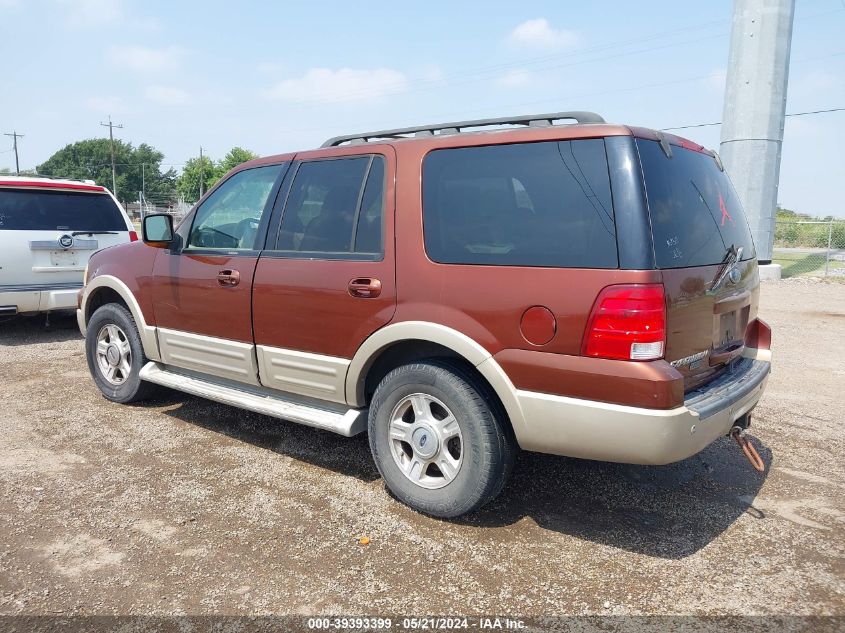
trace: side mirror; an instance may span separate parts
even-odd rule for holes
[[[142,233],[144,242],[151,245],[161,247],[165,247],[169,246],[173,239],[173,220],[171,215],[167,214],[151,214],[144,217],[142,223]]]

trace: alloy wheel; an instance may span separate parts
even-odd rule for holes
[[[415,484],[428,489],[443,488],[456,478],[463,461],[463,439],[457,419],[443,402],[429,394],[415,393],[403,398],[396,406],[391,414],[389,427],[391,450],[394,461],[404,475]]]

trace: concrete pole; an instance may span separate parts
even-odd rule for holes
[[[734,0],[731,37],[721,134],[720,155],[736,189],[747,215],[756,246],[758,260],[763,264],[771,263],[784,121],[795,0]],[[761,277],[779,277],[779,266],[761,268]]]

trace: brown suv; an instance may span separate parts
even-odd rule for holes
[[[757,316],[759,281],[754,247],[743,211],[717,155],[685,139],[647,129],[605,124],[597,114],[574,112],[414,127],[333,138],[317,150],[253,160],[228,173],[174,230],[169,215],[151,215],[144,219],[144,241],[105,249],[91,258],[77,312],[92,376],[105,397],[121,403],[142,399],[156,384],[348,436],[368,430],[373,457],[390,491],[415,509],[445,518],[473,510],[496,496],[507,480],[517,448],[606,461],[662,465],[691,456],[736,426],[746,427],[770,370],[770,330]]]

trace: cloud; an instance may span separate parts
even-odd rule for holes
[[[150,85],[145,90],[145,95],[147,99],[158,104],[176,106],[189,105],[194,100],[189,92],[177,87],[158,85]]]
[[[157,49],[139,46],[119,46],[110,48],[107,53],[107,59],[110,64],[118,68],[144,73],[154,73],[172,69],[181,65],[182,51],[176,47],[170,47],[162,49]]]
[[[511,70],[497,80],[498,85],[505,88],[519,88],[524,87],[532,83],[535,77],[534,74],[526,70],[516,69],[518,70]]]
[[[75,28],[97,27],[119,21],[124,15],[124,0],[59,0],[61,5],[67,9],[66,24]]]
[[[407,79],[404,74],[396,70],[386,68],[364,69],[341,68],[336,70],[324,68],[313,68],[306,71],[303,76],[284,80],[275,85],[268,94],[272,98],[292,102],[305,102],[371,101],[383,96],[404,90],[407,86]]]
[[[574,31],[553,28],[545,18],[538,18],[525,21],[513,29],[508,36],[509,43],[515,47],[539,50],[557,50],[571,47],[577,44],[580,38]]]

